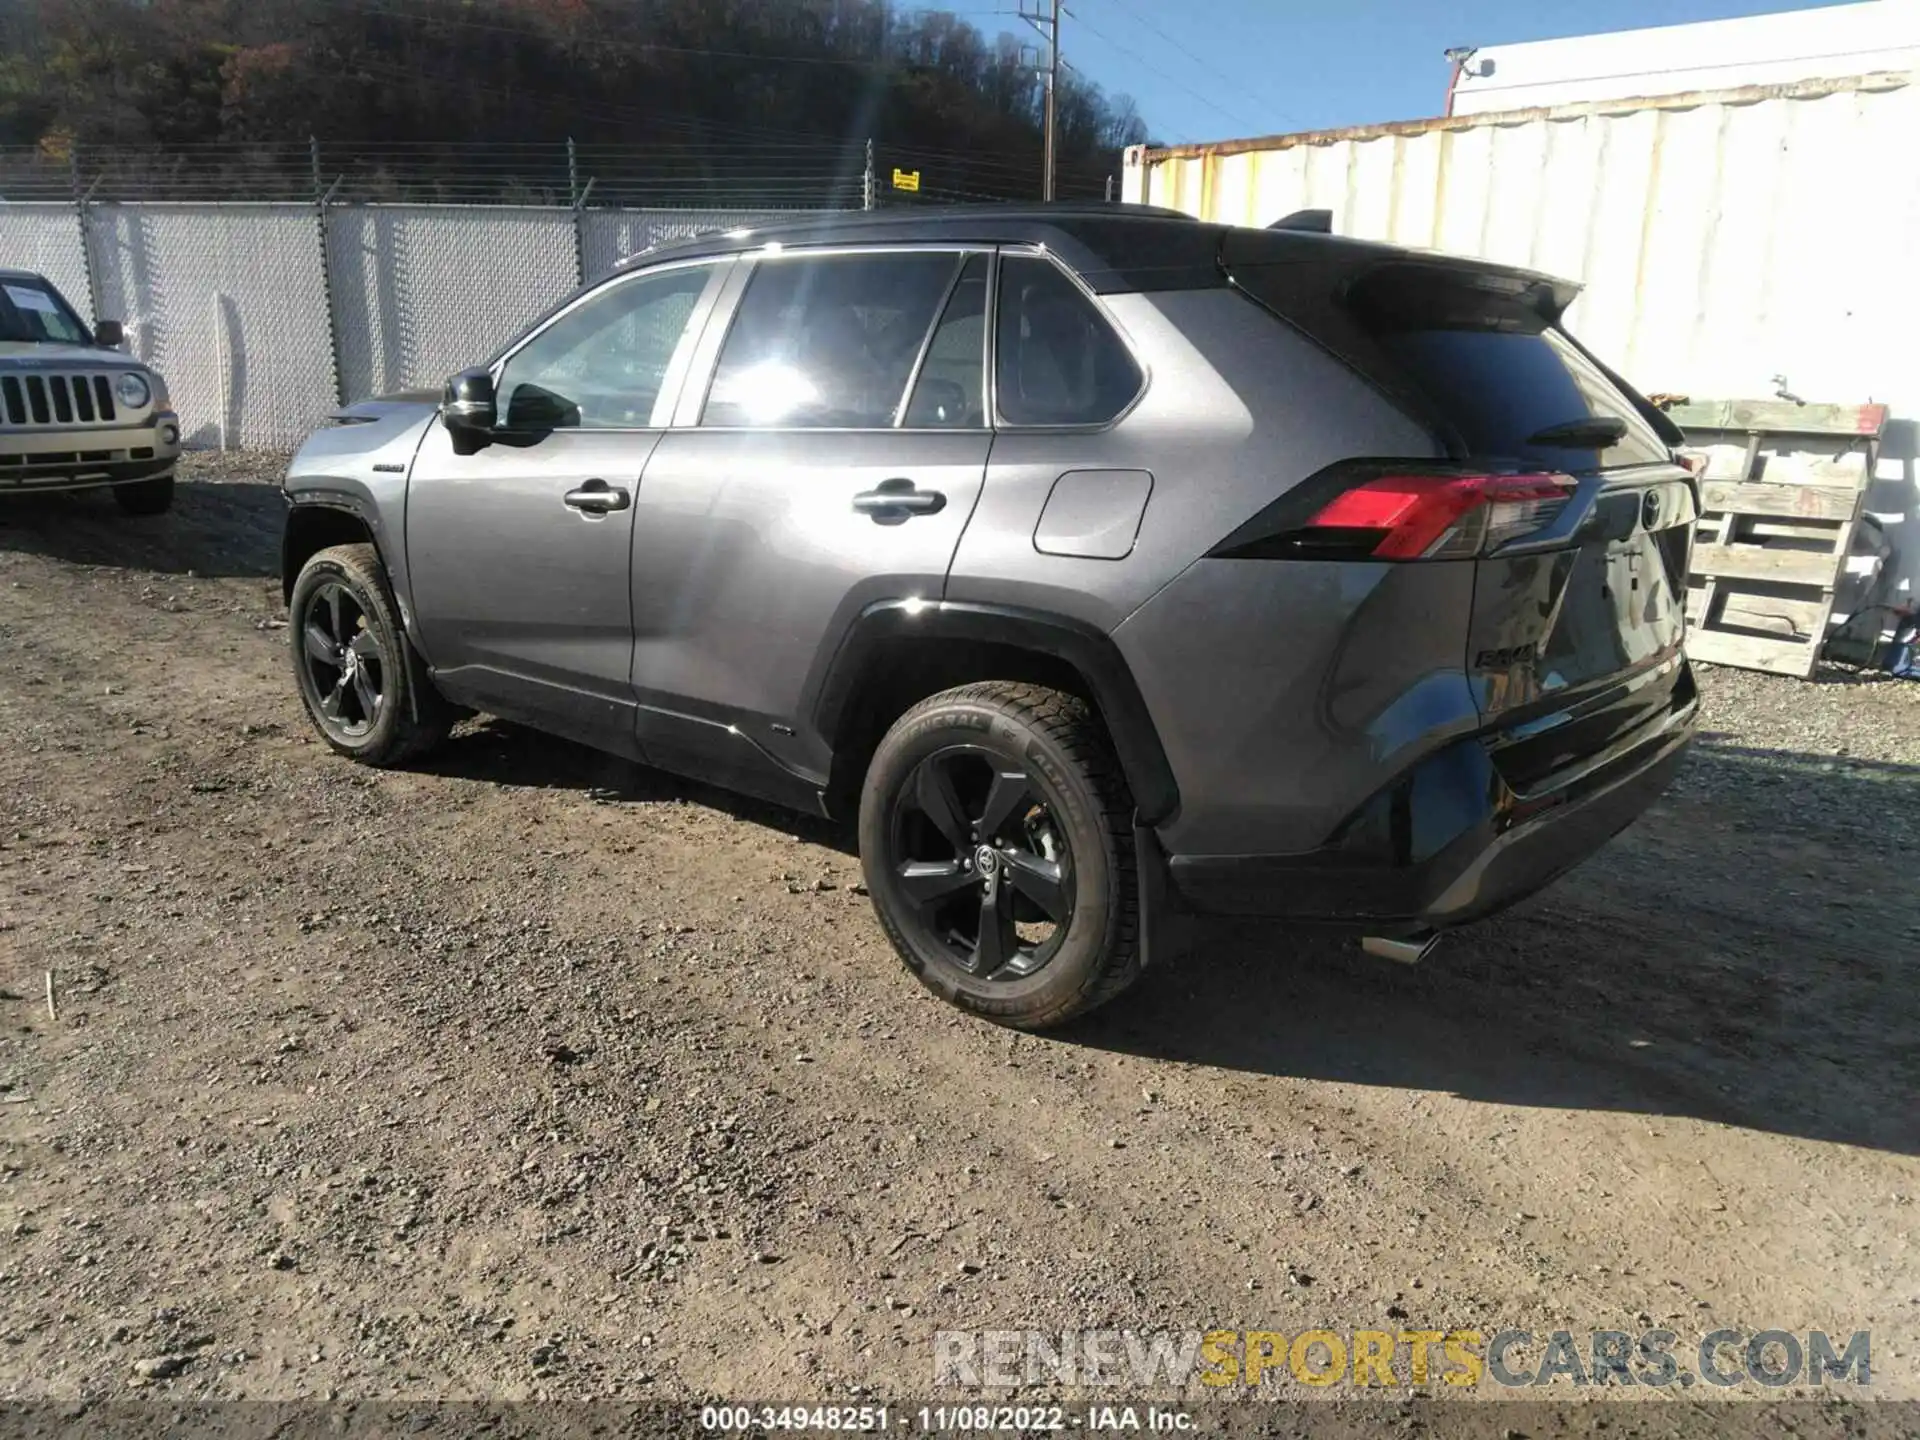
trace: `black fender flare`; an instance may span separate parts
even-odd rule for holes
[[[420,685],[433,685],[430,662],[421,646],[402,576],[397,573],[388,552],[387,538],[376,507],[367,499],[352,492],[336,490],[313,490],[286,494],[288,509],[281,540],[281,562],[284,603],[289,603],[300,567],[293,564],[296,515],[322,513],[351,518],[366,532],[367,542],[373,546],[394,597],[402,632],[401,638],[415,672],[416,683],[412,690],[415,719],[420,717]]]
[[[904,639],[953,640],[994,643],[1029,650],[1064,662],[1084,678],[1102,715],[1134,798],[1139,825],[1150,828],[1167,822],[1179,809],[1178,786],[1151,716],[1127,663],[1110,635],[1076,618],[1022,607],[979,602],[888,599],[869,604],[853,619],[836,650],[809,681],[804,710],[817,734],[836,735],[876,650],[886,642]]]
[[[344,517],[356,522],[376,551],[394,597],[402,626],[411,644],[424,661],[428,658],[419,638],[419,628],[412,608],[411,579],[406,569],[402,535],[390,531],[378,501],[358,488],[306,486],[285,492],[288,509],[281,537],[281,561],[283,601],[289,600],[300,567],[293,563],[296,552],[294,542],[303,516],[326,515]]]
[[[300,566],[293,563],[296,536],[301,518],[322,512],[349,517],[359,523],[386,565],[386,556],[377,519],[355,495],[341,491],[308,491],[286,494],[287,513],[283,523],[280,550],[283,603],[289,600]]]

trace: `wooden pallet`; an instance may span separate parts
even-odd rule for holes
[[[1687,435],[1687,449],[1707,459],[1701,478],[1702,508],[1689,576],[1687,652],[1695,660],[1806,677],[1812,674],[1825,641],[1834,600],[1875,470],[1887,412],[1885,406],[1801,405],[1783,401],[1686,402],[1676,403],[1667,412]]]

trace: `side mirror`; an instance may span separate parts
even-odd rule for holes
[[[447,381],[443,397],[442,414],[443,423],[456,442],[477,446],[490,439],[497,423],[496,397],[493,379],[489,371],[482,367],[461,371]]]
[[[100,348],[115,349],[119,348],[126,342],[123,324],[116,320],[100,320],[94,328],[94,344]]]

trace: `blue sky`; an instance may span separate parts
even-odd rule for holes
[[[1416,118],[1441,114],[1449,68],[1441,53],[1450,46],[1499,44],[1813,7],[1819,0],[1501,0],[1067,0],[1070,16],[1064,23],[1063,58],[1110,93],[1132,94],[1157,141],[1181,142]],[[999,21],[983,6],[967,17],[988,33],[1023,28],[1010,15]]]

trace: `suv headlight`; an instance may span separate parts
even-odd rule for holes
[[[140,373],[128,371],[120,374],[115,381],[115,394],[122,405],[130,409],[136,409],[146,406],[152,397],[152,390],[146,379]]]

